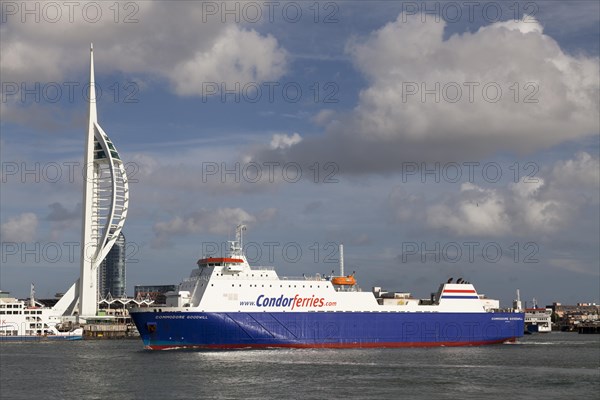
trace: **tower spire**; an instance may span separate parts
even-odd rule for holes
[[[96,96],[95,85],[94,67],[93,48],[93,43],[90,43],[90,67],[89,90],[89,123],[91,124],[97,122]]]
[[[80,277],[52,309],[69,316],[77,312],[82,318],[96,315],[98,299],[98,268],[120,235],[127,216],[129,200],[128,180],[124,165],[116,148],[97,120],[96,97],[94,71],[93,44],[90,44],[89,116],[84,155],[84,182],[82,204],[81,262]]]
[[[85,154],[85,175],[83,195],[83,207],[81,251],[81,273],[79,287],[79,305],[78,310],[80,316],[92,316],[96,314],[98,295],[98,268],[118,238],[124,224],[127,214],[129,198],[128,181],[123,163],[115,147],[98,122],[97,115],[93,49],[93,44],[90,44],[89,118]]]

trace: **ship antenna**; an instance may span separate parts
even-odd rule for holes
[[[344,273],[344,258],[343,247],[343,243],[340,243],[339,248],[339,258],[340,276],[345,276]]]

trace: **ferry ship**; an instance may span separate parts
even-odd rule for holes
[[[250,267],[242,249],[242,236],[245,226],[241,225],[236,228],[236,240],[228,242],[228,254],[224,257],[207,257],[200,259],[189,278],[183,280],[177,291],[166,293],[166,304],[131,309],[130,314],[137,327],[146,349],[156,350],[186,348],[212,349],[259,348],[355,348],[461,346],[496,344],[513,342],[524,334],[524,313],[510,311],[503,312],[489,307],[490,301],[478,293],[473,285],[460,279],[456,282],[446,281],[429,299],[418,299],[405,292],[387,292],[375,287],[370,293],[361,291],[354,276],[343,274],[343,248],[340,249],[340,275],[293,278],[279,277],[272,268]]]
[[[33,287],[30,299],[28,302],[9,297],[4,297],[0,298],[0,341],[62,340],[79,340],[83,338],[83,329],[79,327],[68,332],[62,332],[57,329],[57,325],[61,324],[61,318],[53,308],[41,306],[33,299]]]
[[[534,297],[533,302],[533,308],[525,308],[525,333],[546,333],[551,332],[552,328],[552,323],[551,319],[552,313],[552,308],[539,308],[536,301]]]

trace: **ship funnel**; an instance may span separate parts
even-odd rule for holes
[[[33,283],[31,283],[30,290],[30,307],[35,307],[35,288]]]
[[[340,276],[345,276],[344,273],[344,261],[343,244],[340,244],[339,247],[339,260],[340,272]]]
[[[516,292],[517,296],[517,299],[513,301],[513,309],[515,309],[515,311],[522,311],[522,305],[520,297],[520,291],[518,288]]]

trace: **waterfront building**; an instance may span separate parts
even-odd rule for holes
[[[121,232],[110,251],[102,262],[99,268],[98,285],[99,299],[107,298],[109,295],[115,298],[126,297],[126,241],[122,232]]]
[[[554,302],[553,304],[546,307],[552,310],[552,319],[557,330],[566,331],[572,331],[577,330],[578,326],[588,325],[592,324],[593,325],[600,326],[600,305],[593,303],[578,303],[575,305],[564,305],[558,302]]]
[[[178,285],[136,285],[134,288],[134,298],[137,300],[153,300],[155,304],[165,304],[166,300],[166,292],[176,292],[178,289]]]

